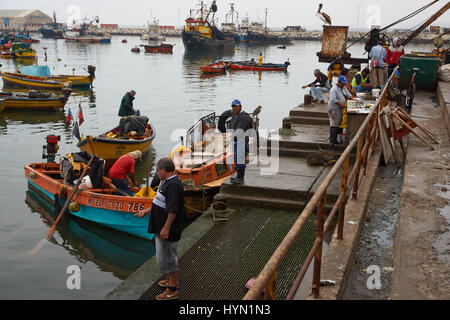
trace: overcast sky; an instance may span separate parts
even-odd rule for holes
[[[288,25],[300,25],[310,30],[321,29],[322,23],[316,15],[318,4],[323,2],[323,11],[332,17],[332,25],[347,25],[351,28],[363,28],[373,24],[379,24],[383,27],[433,1],[431,0],[379,0],[375,1],[349,0],[314,0],[310,1],[302,0],[217,0],[218,8],[217,16],[220,23],[224,22],[226,13],[230,10],[229,3],[234,2],[235,8],[239,13],[241,18],[248,14],[250,20],[256,20],[259,14],[260,19],[264,21],[264,10],[268,7],[268,27],[278,28]],[[92,17],[99,14],[100,23],[116,23],[123,26],[137,26],[144,25],[151,15],[160,19],[160,25],[181,25],[189,13],[189,9],[198,8],[199,0],[129,0],[125,1],[121,0],[102,1],[98,0],[49,0],[45,1],[27,0],[16,1],[0,0],[0,9],[38,9],[49,15],[55,10],[57,14],[57,19],[61,22],[67,22],[71,16]],[[398,25],[398,28],[412,28],[420,24],[446,4],[447,0],[441,0],[434,5],[415,17]],[[434,25],[450,27],[450,10],[437,20]],[[205,4],[210,4],[213,0],[205,0]]]

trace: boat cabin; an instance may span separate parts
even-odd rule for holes
[[[186,32],[197,32],[201,34],[203,36],[208,38],[212,38],[212,31],[205,20],[189,18],[185,20],[186,24],[185,29]]]

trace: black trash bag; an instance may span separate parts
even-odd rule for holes
[[[129,116],[127,117],[122,117],[119,124],[120,134],[121,135],[127,134],[132,131],[136,131],[138,137],[144,135],[146,130],[149,119],[145,116]]]

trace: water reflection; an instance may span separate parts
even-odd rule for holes
[[[63,111],[45,111],[33,112],[21,110],[5,109],[0,115],[0,119],[4,120],[6,124],[13,122],[15,124],[32,124],[53,123],[55,124],[54,128],[61,128],[61,124],[64,125],[65,116]]]
[[[155,248],[153,242],[126,235],[126,234],[116,231],[70,216],[66,216],[60,223],[57,228],[58,234],[62,238],[62,242],[52,238],[51,243],[62,247],[65,249],[81,263],[94,262],[102,271],[113,273],[115,277],[124,280],[155,254]],[[26,193],[26,203],[32,211],[39,213],[43,222],[50,227],[59,212],[55,212],[53,205],[48,202],[36,192],[29,189]]]

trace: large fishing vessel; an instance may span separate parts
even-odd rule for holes
[[[267,27],[267,15],[268,11],[266,7],[265,14],[265,20],[264,25],[261,23],[252,23],[247,33],[248,37],[248,41],[251,43],[289,43],[292,39],[289,37],[282,35],[278,36],[270,33]]]
[[[98,23],[100,19],[96,16],[93,20],[89,21],[85,19],[81,24],[79,28],[74,28],[68,31],[64,31],[64,38],[66,41],[73,42],[98,43],[111,43],[111,36],[109,33],[90,30],[91,25],[95,22]]]
[[[231,6],[230,11],[226,14],[225,18],[225,22],[221,24],[222,28],[222,31],[225,37],[232,38],[237,42],[238,40],[239,42],[239,33],[238,29],[236,25],[236,22],[238,22],[239,14],[234,8],[234,2],[229,5]]]
[[[226,38],[224,34],[214,25],[214,17],[217,10],[216,1],[213,1],[209,10],[205,9],[203,0],[200,5],[201,7],[197,12],[197,17],[193,17],[192,10],[189,18],[186,19],[186,26],[182,33],[182,39],[186,50],[191,51],[198,52],[234,50],[235,42],[233,38]]]
[[[56,18],[56,14],[54,11],[53,16],[53,23],[47,24],[45,25],[41,28],[39,30],[42,35],[43,38],[64,39],[64,35],[63,33],[65,29],[64,25],[60,23],[57,23]]]

